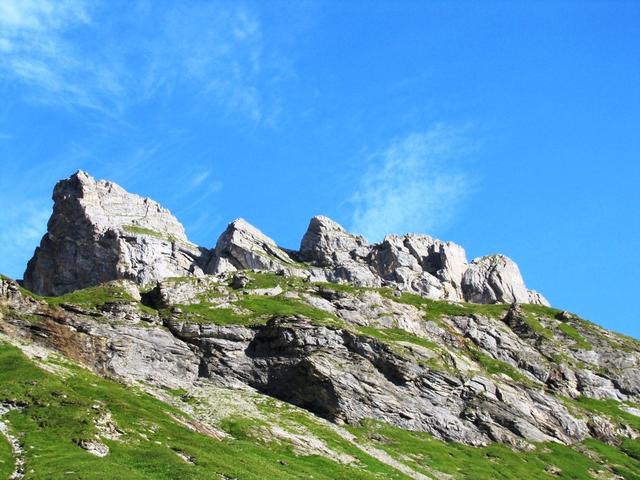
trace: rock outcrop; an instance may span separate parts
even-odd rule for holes
[[[409,234],[402,236],[387,236],[382,243],[374,246],[370,258],[372,266],[378,275],[386,281],[396,284],[400,289],[415,292],[430,298],[459,301],[464,300],[461,289],[462,276],[467,267],[467,262],[465,252],[463,248],[451,242],[444,242],[422,235]]]
[[[363,260],[369,254],[370,246],[364,237],[349,234],[342,226],[325,216],[314,216],[310,222],[308,228],[301,241],[299,255],[303,261],[312,262],[324,267],[333,267],[342,265],[351,260]]]
[[[462,281],[462,291],[465,299],[470,302],[477,303],[540,303],[548,305],[545,299],[535,292],[531,292],[526,288],[518,267],[512,260],[503,255],[492,255],[474,259],[470,266],[464,273]]]
[[[389,286],[405,291],[414,292],[429,298],[478,303],[529,303],[549,305],[541,295],[527,289],[517,266],[511,259],[502,255],[483,257],[468,264],[464,248],[454,243],[441,241],[425,235],[408,234],[403,236],[388,235],[381,243],[370,245],[364,238],[350,234],[341,226],[323,215],[312,218],[300,245],[299,258],[321,269],[321,275],[330,282],[344,281],[363,286]],[[316,270],[314,278],[320,276]]]
[[[152,200],[131,194],[112,182],[95,180],[80,170],[68,179],[59,182],[55,187],[53,195],[54,205],[47,231],[29,264],[24,276],[24,284],[27,289],[42,295],[57,295],[118,278],[130,279],[142,284],[173,276],[197,275],[202,273],[203,257],[207,256],[206,250],[199,248],[188,241],[182,226],[171,213]]]
[[[152,200],[131,194],[109,181],[96,181],[83,172],[78,172],[70,178],[59,182],[54,189],[54,209],[46,233],[28,266],[24,279],[25,287],[42,295],[58,295],[113,279],[126,279],[145,284],[170,277],[212,275],[241,270],[265,270],[322,282],[345,282],[364,287],[389,287],[434,299],[480,303],[528,303],[549,305],[541,294],[527,289],[516,263],[502,255],[483,257],[468,263],[464,248],[451,242],[444,242],[425,235],[388,236],[380,243],[370,244],[363,237],[351,234],[333,220],[323,216],[313,217],[297,251],[287,250],[243,219],[233,220],[219,238],[213,251],[195,246],[187,240],[183,227],[168,211]]]
[[[275,270],[294,263],[287,253],[276,245],[274,241],[243,219],[237,219],[230,223],[218,240],[212,257],[205,270],[207,274],[217,274],[232,271],[249,269],[266,270]]]
[[[573,442],[585,437],[588,432],[585,422],[572,416],[561,402],[554,398],[534,391],[520,390],[480,376],[466,380],[447,372],[422,367],[415,359],[398,355],[386,344],[348,331],[313,325],[302,318],[275,318],[262,328],[233,333],[225,329],[184,337],[200,346],[207,353],[203,359],[206,375],[219,381],[235,379],[270,395],[302,407],[334,422],[356,423],[362,419],[374,418],[406,429],[428,432],[440,438],[479,446],[495,439],[516,445],[523,440]]]
[[[307,230],[302,239],[299,252],[299,259],[319,268],[312,272],[314,279],[332,282],[348,282],[360,286],[381,286],[381,279],[373,273],[366,260],[372,248],[363,237],[350,234],[341,226],[326,216],[316,216],[311,219]]]

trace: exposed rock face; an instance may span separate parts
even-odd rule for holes
[[[90,367],[100,374],[114,375],[127,379],[165,383],[173,388],[188,385],[198,378],[198,358],[187,345],[159,326],[158,318],[143,313],[136,302],[104,305],[100,311],[68,305],[65,309],[50,308],[46,304],[21,295],[15,283],[0,279],[0,332],[13,336],[21,336],[32,339],[45,346],[59,351],[67,357]],[[31,315],[39,319],[36,324],[28,325],[21,321],[19,317],[13,317],[12,312],[19,312],[19,316]],[[10,298],[8,305],[11,309],[3,314],[2,308]],[[96,321],[96,317],[102,317],[105,321]]]
[[[29,339],[59,351],[101,373],[178,389],[205,381],[224,388],[250,388],[301,407],[336,423],[351,423],[372,417],[409,430],[423,431],[443,439],[478,445],[496,441],[527,449],[528,442],[555,441],[571,445],[590,435],[612,443],[620,435],[635,438],[640,432],[615,427],[611,420],[569,410],[563,399],[585,397],[631,402],[640,400],[640,344],[595,327],[565,314],[537,319],[554,337],[542,337],[529,326],[526,308],[513,305],[499,319],[471,313],[441,316],[437,321],[425,320],[425,310],[376,291],[346,291],[298,282],[299,290],[276,293],[279,299],[293,299],[326,312],[344,323],[322,324],[300,315],[273,315],[251,326],[236,324],[194,323],[194,317],[182,313],[183,306],[209,299],[209,309],[236,310],[235,302],[272,294],[246,283],[237,290],[229,282],[235,274],[161,282],[151,297],[163,311],[154,314],[140,308],[133,282],[112,282],[130,294],[126,300],[89,307],[66,305],[52,307],[23,293],[13,281],[0,279],[0,333]],[[568,321],[589,346],[582,348],[563,338],[559,324]],[[360,332],[375,332],[376,337]]]
[[[492,255],[474,259],[469,268],[465,271],[462,281],[462,291],[466,300],[475,303],[539,303],[548,305],[545,299],[535,292],[531,292],[526,288],[518,267],[512,260],[503,255]]]
[[[423,235],[408,234],[404,236],[387,236],[382,243],[374,246],[370,257],[372,265],[378,274],[385,280],[399,285],[401,289],[419,293],[430,298],[439,299],[443,298],[458,301],[463,300],[461,288],[462,276],[467,267],[466,255],[463,248],[451,242],[446,243]]]
[[[570,443],[587,435],[585,422],[571,416],[561,402],[538,392],[521,390],[478,376],[465,382],[455,375],[423,368],[414,360],[397,356],[387,345],[349,332],[311,325],[299,318],[276,319],[251,334],[231,336],[221,332],[203,337],[192,337],[190,341],[203,342],[212,355],[205,357],[207,375],[213,378],[236,378],[264,392],[307,409],[333,421],[353,423],[366,418],[375,418],[411,430],[426,431],[440,438],[478,445],[496,439],[517,445],[521,438],[533,441],[557,440]],[[238,357],[235,352],[244,351],[246,356]],[[230,348],[230,340],[238,345]]]
[[[300,259],[322,268],[322,275],[329,281],[345,281],[364,286],[392,286],[401,290],[418,293],[429,298],[480,303],[523,303],[548,304],[540,294],[526,289],[517,266],[513,261],[503,255],[479,258],[469,265],[463,248],[455,243],[441,241],[425,235],[408,234],[403,236],[388,235],[380,244],[369,245],[365,239],[348,233],[339,225],[326,217],[319,216],[312,219],[301,243],[299,254]]]
[[[319,216],[312,219],[301,243],[299,255],[301,259],[323,268],[324,276],[330,281],[345,281],[364,286],[394,286],[402,290],[415,292],[431,298],[445,298],[453,300],[462,300],[461,285],[462,275],[468,264],[463,248],[450,242],[445,243],[423,235],[388,236],[379,244],[369,245],[364,238],[350,234],[339,225],[326,217]]]
[[[217,242],[212,259],[206,269],[206,273],[215,274],[244,269],[275,270],[294,262],[285,251],[279,248],[273,240],[243,219],[237,219],[231,223],[220,237]]]
[[[54,205],[53,212],[48,224],[48,230],[28,265],[24,278],[25,287],[37,293],[45,295],[58,295],[77,289],[119,278],[131,279],[139,283],[146,283],[173,276],[181,276],[201,273],[201,258],[207,252],[189,243],[182,226],[168,211],[152,200],[131,194],[112,182],[95,180],[82,171],[58,183],[53,192]]]
[[[375,275],[365,260],[371,249],[367,241],[362,237],[350,234],[341,226],[326,216],[316,216],[311,219],[307,230],[302,239],[298,255],[301,260],[321,268],[311,271],[312,279],[333,282],[345,281],[360,286],[381,286],[381,279]]]
[[[351,260],[363,259],[368,255],[370,248],[367,241],[362,237],[350,234],[341,226],[326,216],[316,216],[311,219],[307,230],[302,239],[299,253],[301,260],[313,262],[324,267],[339,266]]]

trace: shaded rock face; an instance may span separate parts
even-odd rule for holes
[[[78,172],[69,178],[58,183],[53,192],[54,205],[47,231],[29,264],[24,276],[24,286],[30,290],[43,295],[59,295],[81,288],[120,278],[130,279],[142,284],[173,276],[191,275],[201,273],[200,265],[207,252],[189,243],[182,226],[171,213],[152,200],[131,194],[112,182],[95,180],[83,172]]]

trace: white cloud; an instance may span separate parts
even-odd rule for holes
[[[261,122],[270,109],[267,89],[261,88],[261,84],[276,74],[269,60],[265,57],[263,36],[260,22],[254,14],[240,4],[183,4],[173,10],[166,17],[160,40],[151,47],[153,60],[146,81],[149,91],[170,90],[190,84],[197,85],[203,94],[213,99],[228,112],[240,112],[256,123]]]
[[[90,2],[86,0],[1,0],[0,5],[0,74],[27,87],[28,96],[37,101],[69,107],[81,107],[112,115],[121,114],[134,104],[175,92],[197,97],[198,103],[209,102],[221,108],[224,114],[239,114],[256,123],[270,122],[279,105],[268,87],[271,81],[281,76],[280,66],[266,55],[260,21],[253,12],[239,4],[222,2],[182,2],[169,8],[152,3]],[[134,13],[128,16],[120,15],[122,7]]]
[[[462,170],[460,160],[467,153],[468,145],[461,131],[447,126],[439,125],[426,132],[414,133],[394,141],[387,149],[371,156],[367,170],[362,177],[353,198],[354,208],[350,230],[361,234],[373,241],[381,240],[386,234],[411,232],[428,233],[445,228],[450,224],[461,204],[471,191],[474,181]]]
[[[201,185],[211,174],[211,170],[206,170],[208,171],[204,171],[197,174],[192,178],[191,183],[192,187],[197,187]]]
[[[116,95],[113,90],[109,91],[108,87],[119,89],[108,70],[93,63],[90,56],[81,55],[65,37],[65,32],[75,28],[90,25],[90,20],[85,3],[81,0],[5,0],[0,3],[0,68],[4,75],[20,82],[29,88],[31,96],[48,103],[74,104],[95,109],[102,109],[105,100]]]
[[[22,31],[31,32],[41,32],[45,30],[61,28],[70,22],[86,22],[88,18],[83,3],[77,0],[3,0],[0,4],[0,24],[5,32],[14,33]]]

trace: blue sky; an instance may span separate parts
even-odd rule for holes
[[[592,2],[296,1],[284,2],[0,0],[0,271],[18,278],[47,226],[53,183],[80,168],[159,201],[182,220],[192,241],[210,247],[229,221],[241,215],[286,247],[296,248],[311,215],[323,213],[375,241],[386,233],[423,232],[464,245],[469,258],[502,251],[518,262],[528,285],[542,292],[557,307],[569,309],[605,326],[640,337],[637,284],[640,240],[640,2]]]

